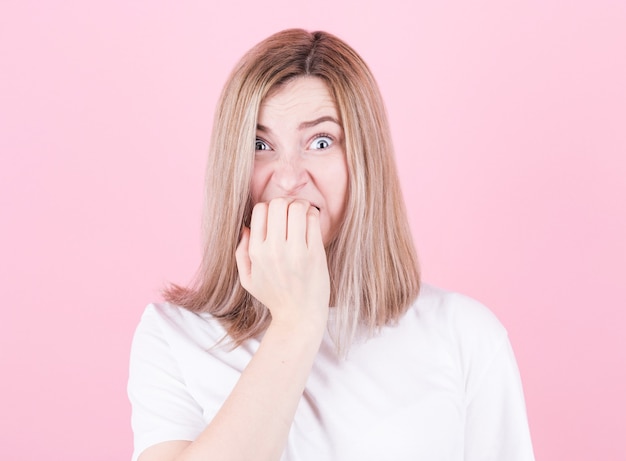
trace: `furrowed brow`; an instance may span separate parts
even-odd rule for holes
[[[324,122],[330,121],[340,126],[341,126],[338,120],[333,117],[329,116],[324,116],[314,120],[302,122],[299,126],[299,130],[301,130],[315,126]]]
[[[317,125],[329,121],[341,126],[341,125],[337,119],[331,116],[324,116],[314,120],[302,122],[298,127],[299,130],[303,130]],[[261,124],[257,124],[257,131],[267,133],[271,133],[271,129]]]

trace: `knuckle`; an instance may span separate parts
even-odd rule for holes
[[[270,201],[270,205],[276,207],[286,207],[289,205],[289,201],[290,200],[285,197],[279,197],[275,198]]]
[[[248,256],[252,262],[253,261],[258,260],[261,255],[261,252],[257,245],[251,245],[248,249]]]
[[[257,202],[254,206],[252,212],[254,214],[260,213],[261,212],[267,208],[267,203],[265,202]]]
[[[308,202],[307,202],[303,200],[299,199],[294,201],[289,205],[289,209],[292,210],[305,212],[307,211],[309,207]]]

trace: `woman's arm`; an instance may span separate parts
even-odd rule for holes
[[[256,205],[253,211],[250,230],[245,228],[236,255],[242,286],[271,310],[272,320],[257,351],[241,375],[235,387],[211,422],[194,442],[176,441],[162,443],[145,450],[138,460],[142,461],[279,460],[283,452],[294,415],[326,328],[330,288],[326,258],[319,226],[319,212],[303,200],[291,201],[283,198]]]
[[[469,398],[466,415],[465,448],[465,461],[534,461],[533,448],[527,418],[521,379],[511,345],[506,335],[490,360],[488,368],[482,371],[473,388],[469,390]]]

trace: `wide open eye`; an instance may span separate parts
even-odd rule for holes
[[[270,147],[266,142],[259,138],[256,138],[255,143],[255,149],[256,151],[265,150],[270,150]]]
[[[325,149],[329,148],[332,144],[334,140],[330,137],[325,135],[321,135],[317,137],[316,137],[310,145],[309,148],[311,149],[318,150]]]

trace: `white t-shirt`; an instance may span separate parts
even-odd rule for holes
[[[338,359],[328,334],[324,338],[296,413],[282,461],[366,461],[370,460],[461,461],[534,461],[520,377],[506,331],[490,311],[472,299],[423,285],[418,299],[396,326],[386,327],[374,338],[353,345],[347,359]],[[226,331],[208,314],[197,314],[165,303],[148,305],[135,334],[131,355],[128,390],[131,403],[135,447],[133,461],[149,446],[169,440],[195,440],[219,409],[260,344],[258,340],[250,340],[234,350],[223,339]]]

